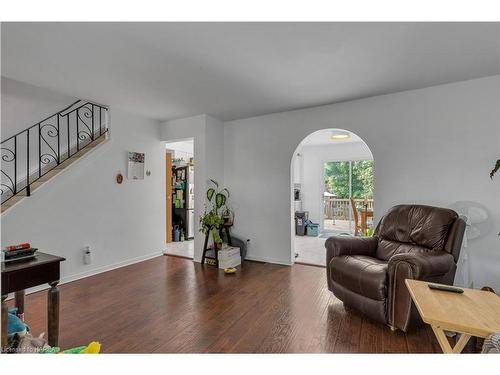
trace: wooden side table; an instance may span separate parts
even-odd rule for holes
[[[405,282],[411,296],[424,322],[430,325],[444,353],[460,353],[472,336],[484,338],[495,332],[500,332],[500,297],[491,292],[465,288],[462,294],[429,289],[428,282],[406,279]],[[453,349],[444,332],[445,331],[455,332],[461,334]]]
[[[44,253],[38,252],[36,257],[30,260],[10,262],[1,264],[1,309],[2,314],[1,327],[1,347],[4,352],[7,348],[7,318],[8,309],[5,301],[9,293],[15,293],[15,303],[20,315],[24,314],[24,300],[25,290],[32,287],[43,284],[48,283],[50,287],[48,291],[48,327],[47,332],[49,346],[58,346],[59,324],[59,291],[57,287],[60,277],[60,263],[66,259],[64,258]]]
[[[215,260],[216,265],[217,269],[219,267],[218,258],[218,251],[219,251],[214,245],[214,257],[210,256],[207,255],[207,252],[211,250],[208,248],[208,244],[209,238],[211,234],[211,230],[210,230],[206,233],[205,237],[204,246],[203,248],[201,264],[204,265],[205,263],[205,259],[211,259]],[[225,231],[227,238],[228,242],[227,240],[229,246],[232,246],[232,239],[230,233],[230,229],[232,226],[232,224],[228,225],[227,224],[223,224],[219,229],[219,234],[222,239],[223,235],[223,231]]]

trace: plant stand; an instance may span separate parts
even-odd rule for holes
[[[205,238],[203,250],[202,259],[201,261],[202,265],[205,265],[205,259],[211,259],[215,260],[216,266],[219,269],[218,254],[219,248],[218,250],[214,243],[214,257],[210,256],[207,255],[207,252],[211,250],[208,246],[209,237],[211,233],[211,229],[207,231]],[[230,233],[230,227],[233,225],[223,225],[219,228],[219,232],[221,239],[223,231],[225,231],[227,237],[227,241],[229,246],[232,246],[232,241]]]

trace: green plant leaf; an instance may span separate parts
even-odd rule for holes
[[[227,197],[229,198],[230,196],[229,190],[227,188],[223,188],[225,189],[221,190],[221,193],[225,192]]]
[[[213,188],[209,188],[207,191],[206,195],[209,202],[210,201],[211,201],[214,195],[215,191],[215,189]]]
[[[212,234],[214,242],[217,243],[222,243],[222,240],[219,234],[219,231],[215,228],[212,229]]]
[[[215,228],[218,229],[222,225],[224,221],[222,217],[213,212],[205,212],[205,214],[201,216],[200,217],[200,232],[204,233],[205,234]]]
[[[225,195],[221,193],[217,193],[216,196],[216,205],[217,209],[219,209],[225,204],[226,200],[227,199]]]

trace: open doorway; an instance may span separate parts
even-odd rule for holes
[[[326,252],[324,245],[326,239],[333,235],[353,236],[371,235],[373,228],[373,196],[374,166],[372,153],[364,141],[354,133],[338,129],[326,129],[314,133],[305,138],[297,148],[292,161],[292,198],[293,202],[292,219],[293,226],[292,253],[295,262],[325,266]]]
[[[373,160],[350,160],[348,161],[330,161],[324,163],[323,172],[324,189],[323,196],[323,211],[321,227],[323,234],[332,235],[367,235],[371,233],[373,214],[373,183],[374,179],[373,170]]]
[[[165,145],[166,191],[166,243],[165,254],[185,257],[193,259],[194,253],[194,183],[194,141],[192,138],[183,140],[168,142]]]

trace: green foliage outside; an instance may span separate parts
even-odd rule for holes
[[[325,191],[335,194],[338,199],[349,199],[349,161],[341,162],[329,162],[325,163]],[[352,198],[373,198],[373,161],[365,161],[352,161]]]

